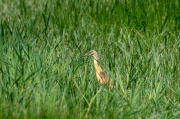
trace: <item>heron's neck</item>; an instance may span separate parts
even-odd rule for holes
[[[98,62],[98,60],[94,59],[94,64],[96,72],[98,71],[99,72],[103,71],[102,70]]]

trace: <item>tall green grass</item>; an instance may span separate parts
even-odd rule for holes
[[[79,119],[90,118],[110,118],[114,119],[119,118],[180,118],[180,65],[179,61],[180,53],[180,2],[177,0],[167,0],[163,1],[153,0],[144,1],[138,0],[59,0],[48,1],[18,0],[13,1],[9,0],[0,0],[0,86],[0,118],[75,118]],[[100,54],[100,64],[103,70],[112,78],[115,83],[115,90],[110,90],[104,86],[100,86],[97,81],[93,64],[93,60],[89,57],[86,58],[80,57],[93,48]]]

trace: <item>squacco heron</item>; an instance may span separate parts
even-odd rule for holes
[[[96,75],[98,82],[102,85],[106,84],[106,82],[107,84],[109,80],[109,76],[105,73],[103,72],[99,64],[99,58],[98,53],[94,50],[92,50],[87,53],[88,54],[83,55],[83,57],[86,56],[93,56],[94,60],[94,65],[96,73]],[[109,85],[112,90],[113,87],[113,82],[111,78]]]

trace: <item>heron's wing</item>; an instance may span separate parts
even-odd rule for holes
[[[107,83],[109,79],[109,77],[106,73],[102,72],[100,72],[99,75],[105,84],[106,83]]]

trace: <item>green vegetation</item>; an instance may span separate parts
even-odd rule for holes
[[[36,0],[1,0],[0,3],[0,118],[33,118],[52,118],[71,118],[79,119],[90,118],[94,119],[109,118],[113,119],[124,118],[143,118],[161,119],[170,118],[180,118],[180,41],[180,0],[95,0]],[[112,78],[115,83],[115,90],[110,90],[105,86],[100,86],[97,81],[92,58],[88,57],[84,58],[80,57],[92,49],[96,50],[99,54],[101,68]]]

